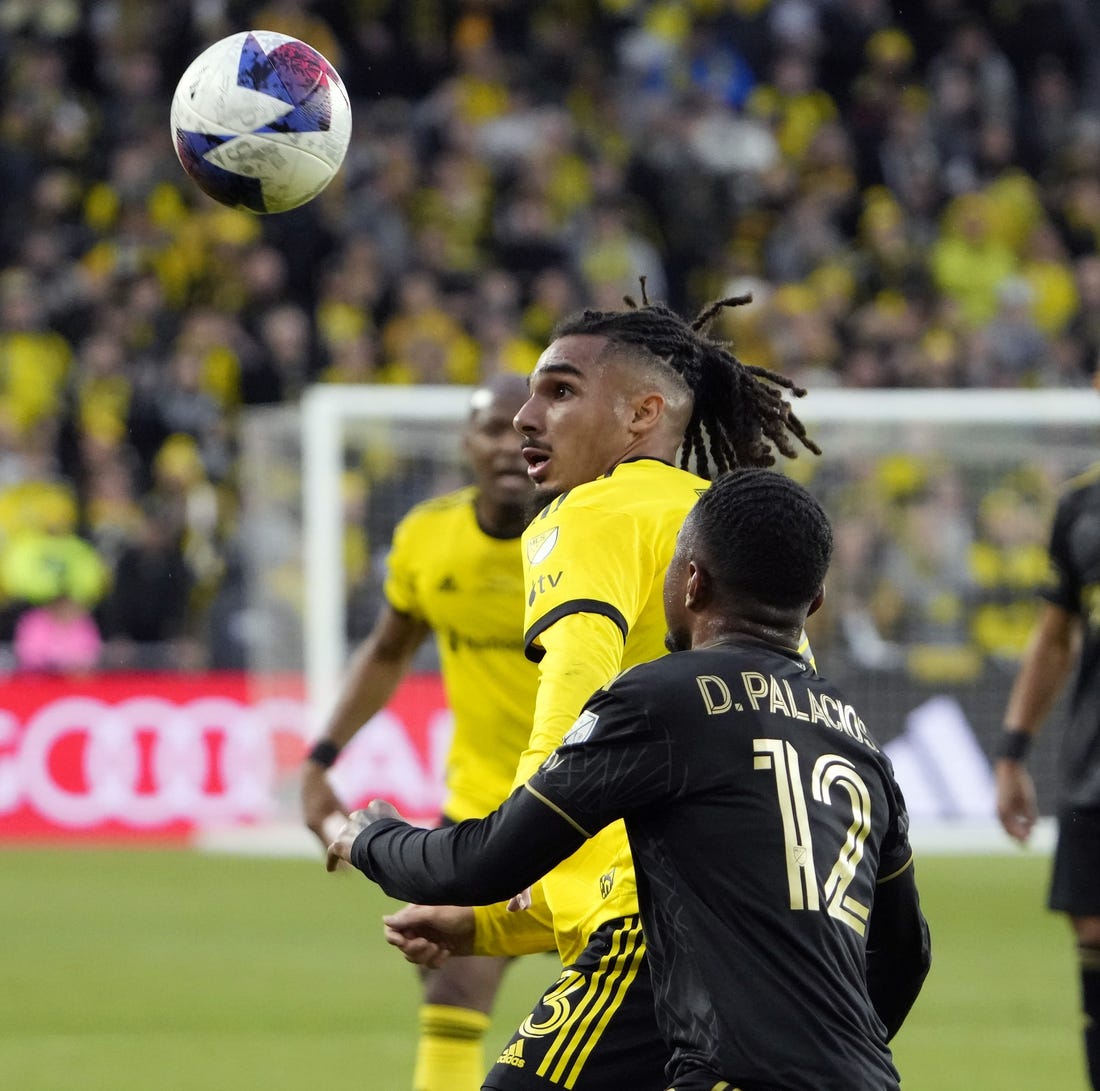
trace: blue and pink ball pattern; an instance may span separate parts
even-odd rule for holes
[[[300,40],[270,31],[257,30],[239,33],[217,41],[196,58],[181,77],[172,100],[171,125],[177,155],[185,171],[206,194],[223,204],[265,214],[290,210],[318,196],[342,165],[350,139],[351,109],[346,90],[333,65],[315,49]]]

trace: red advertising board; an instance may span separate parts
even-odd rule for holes
[[[309,718],[298,677],[258,680],[243,673],[221,672],[204,674],[107,674],[78,680],[17,674],[0,683],[0,839],[84,838],[103,839],[184,839],[200,829],[292,819],[297,815],[297,771],[310,738]],[[390,707],[362,731],[331,772],[340,793],[352,807],[375,795],[391,799],[408,817],[426,818],[438,812],[443,757],[449,736],[450,719],[437,675],[407,678]]]

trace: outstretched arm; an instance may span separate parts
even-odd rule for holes
[[[519,787],[499,809],[483,819],[465,821],[447,829],[419,829],[388,815],[396,813],[385,804],[374,803],[365,811],[355,811],[341,835],[329,849],[329,871],[344,859],[378,884],[390,896],[412,903],[461,906],[486,905],[509,898],[515,891],[529,885],[578,848],[589,835],[554,806],[526,786]]]

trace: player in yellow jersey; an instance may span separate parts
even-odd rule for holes
[[[585,312],[560,324],[530,379],[530,398],[515,416],[531,478],[548,503],[524,532],[525,646],[541,667],[533,731],[513,784],[526,781],[572,728],[584,701],[627,667],[664,654],[663,581],[680,525],[713,474],[738,466],[771,466],[775,451],[794,458],[796,441],[818,453],[781,392],[804,393],[780,375],[745,365],[704,331],[721,307],[746,300],[722,300],[689,324],[663,305],[643,300],[644,305],[617,312]],[[565,969],[517,1031],[482,1084],[493,1091],[605,1091],[612,1088],[652,1091],[665,1087],[664,1068],[670,1054],[657,1030],[633,869],[623,824],[608,826],[535,886],[526,912],[510,912],[502,905],[472,910],[413,906],[388,917],[388,938],[413,961],[440,961],[448,951],[520,954],[557,945]]]
[[[303,772],[302,801],[305,823],[327,846],[333,822],[342,825],[343,809],[325,775],[343,746],[389,701],[429,632],[435,633],[444,687],[455,725],[445,775],[444,821],[451,823],[488,814],[508,795],[518,759],[530,734],[538,670],[523,657],[521,533],[531,511],[532,488],[511,421],[528,394],[523,377],[501,374],[474,392],[463,444],[475,483],[450,494],[418,504],[399,523],[393,536],[384,588],[385,603],[373,629],[354,654],[338,700]],[[477,1091],[486,1068],[482,1041],[506,959],[473,957],[424,974],[414,1091]]]

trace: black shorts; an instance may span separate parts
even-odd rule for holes
[[[635,1091],[663,1091],[668,1086],[664,1068],[670,1056],[656,1025],[653,994],[639,917],[633,916],[604,923],[592,936],[584,952],[544,994],[501,1053],[483,1083],[483,1091],[548,1091],[559,1088],[575,1091],[609,1091],[620,1088]]]
[[[1100,916],[1100,810],[1065,809],[1058,814],[1058,831],[1048,904],[1051,909],[1076,917]]]

